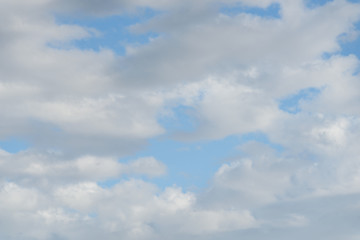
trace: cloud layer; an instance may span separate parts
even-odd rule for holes
[[[133,239],[267,239],[334,239],[355,240],[360,238],[358,223],[360,182],[359,140],[360,120],[359,56],[342,54],[341,45],[358,38],[356,24],[360,19],[360,4],[342,0],[329,1],[323,5],[309,8],[304,1],[267,0],[247,1],[220,0],[202,1],[87,1],[32,0],[11,2],[0,1],[0,107],[1,111],[0,140],[5,141],[13,136],[30,142],[30,148],[16,153],[0,151],[0,238],[12,240]],[[168,166],[153,156],[136,156],[154,137],[162,137],[185,142],[221,140],[229,136],[245,136],[250,133],[262,133],[267,141],[256,140],[238,144],[236,155],[226,159],[219,159],[219,166],[206,188],[195,191],[183,189],[175,183],[157,184],[168,172]],[[116,15],[137,16],[150,8],[155,14],[151,19],[133,24],[126,29],[130,35],[158,33],[145,44],[127,43],[125,56],[119,56],[111,49],[100,47],[99,51],[78,47],[77,41],[101,36],[101,30],[68,23],[58,23],[58,16],[86,19],[92,21]],[[171,131],[161,124],[161,118],[175,119],[177,107],[189,108],[188,117],[195,122],[193,131]],[[258,15],[255,9],[268,8],[272,3],[279,7],[279,18]],[[290,99],[297,99],[290,103],[295,111],[283,109],[280,105]],[[225,7],[239,9],[230,15],[221,10]],[[310,97],[303,94],[309,89],[315,89],[317,93]],[[118,161],[125,156],[129,161]]]

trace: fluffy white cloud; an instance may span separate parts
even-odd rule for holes
[[[192,234],[198,235],[224,231],[255,227],[256,221],[250,212],[199,210],[194,207],[196,199],[192,193],[183,193],[179,188],[168,188],[161,192],[153,185],[139,180],[131,180],[119,183],[110,189],[103,189],[93,182],[85,182],[63,186],[55,186],[53,191],[41,192],[35,189],[21,187],[13,183],[2,183],[0,195],[3,210],[0,215],[1,219],[8,218],[8,213],[12,216],[8,224],[22,229],[25,233],[25,240],[34,237],[38,239],[57,239],[56,236],[68,239],[73,239],[77,236],[87,236],[91,239],[95,239],[101,235],[110,239],[115,239],[120,236],[130,239],[151,239],[155,236],[162,237],[164,235],[177,237]],[[2,233],[6,232],[8,237],[16,239],[22,236],[18,231],[5,230],[7,226],[2,226]],[[32,229],[34,225],[41,225],[46,227],[36,230]],[[28,226],[20,224],[27,222],[33,222]],[[93,235],[87,233],[89,227]]]
[[[117,159],[109,157],[98,157],[88,155],[73,159],[69,159],[61,154],[52,153],[42,154],[29,151],[25,151],[15,154],[11,154],[1,150],[0,166],[2,166],[0,171],[6,179],[28,185],[44,183],[47,186],[52,183],[69,183],[79,181],[104,181],[110,179],[119,179],[125,174],[131,175],[154,177],[159,177],[165,174],[167,170],[165,165],[152,157],[146,157],[133,160],[127,163],[120,163]]]
[[[360,6],[344,0],[334,0],[320,7],[308,9],[303,1],[264,0],[252,1],[125,1],[68,1],[33,0],[12,2],[0,1],[0,106],[1,110],[0,139],[15,136],[23,137],[32,144],[31,149],[14,154],[0,150],[0,238],[13,240],[54,239],[228,239],[241,238],[257,240],[266,238],[287,239],[321,238],[334,239],[355,239],[360,235],[355,225],[359,210],[360,174],[359,153],[359,74],[355,74],[359,66],[359,59],[354,55],[346,56],[335,53],[341,49],[340,41],[347,41],[357,35],[353,24],[360,19]],[[283,146],[281,150],[272,148],[265,144],[251,143],[240,146],[239,154],[221,165],[206,189],[197,193],[184,191],[176,186],[160,189],[151,179],[167,174],[167,167],[150,155],[124,163],[117,160],[146,144],[148,139],[166,133],[158,121],[159,116],[170,112],[179,105],[189,106],[198,125],[194,132],[176,133],[175,138],[183,140],[210,140],[260,131],[266,135],[270,142]],[[157,32],[161,36],[141,46],[128,45],[126,56],[118,56],[108,48],[97,51],[76,49],[73,41],[101,34],[99,30],[68,24],[58,25],[53,14],[101,17],[128,12],[136,15],[144,7],[163,12],[150,20],[131,26],[128,31],[135,33]],[[219,10],[223,6],[241,4],[264,7],[272,3],[280,4],[280,18],[266,18],[243,12],[229,16]],[[312,99],[299,99],[299,113],[292,114],[279,109],[279,102],[310,87],[319,89],[319,94]],[[139,180],[142,175],[151,180]],[[330,58],[322,57],[325,52]]]

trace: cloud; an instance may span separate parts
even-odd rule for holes
[[[26,237],[34,237],[40,239],[56,239],[55,235],[71,239],[77,236],[88,236],[93,239],[100,235],[105,236],[110,239],[116,239],[119,235],[131,239],[150,239],[158,234],[175,235],[173,236],[208,233],[253,227],[255,221],[249,212],[198,210],[194,209],[193,203],[195,199],[192,193],[183,193],[179,188],[168,188],[163,192],[157,195],[158,191],[154,185],[138,180],[131,180],[120,183],[109,189],[103,189],[91,182],[85,182],[56,187],[53,191],[47,192],[34,191],[28,188],[21,187],[13,183],[3,183],[0,192],[0,199],[2,199],[2,208],[7,209],[0,214],[1,219],[6,217],[10,209],[13,217],[9,223],[15,227],[21,227],[23,231],[27,232]],[[21,237],[16,231],[7,230],[6,233],[12,238]],[[37,231],[30,230],[34,224],[40,224],[47,227]],[[18,226],[22,222],[34,221],[30,226]],[[90,236],[87,232],[89,227],[94,234]],[[21,215],[22,221],[16,218]],[[161,232],[155,232],[156,228]],[[76,225],[77,230],[73,229]]]
[[[69,159],[64,155],[53,153],[39,153],[28,151],[24,151],[16,154],[12,154],[2,151],[0,160],[1,172],[9,181],[21,182],[23,184],[30,186],[33,184],[45,187],[51,187],[51,184],[58,184],[69,183],[79,181],[93,181],[98,182],[110,179],[119,179],[124,175],[137,176],[160,177],[166,173],[166,166],[162,163],[153,157],[146,157],[133,160],[127,163],[121,163],[116,158],[110,157],[99,157],[88,155],[83,156],[73,159]]]
[[[272,74],[278,70],[282,71],[285,65],[291,67],[306,63],[320,57],[325,52],[333,52],[340,49],[336,40],[337,36],[350,30],[352,26],[352,21],[356,21],[359,13],[355,6],[337,1],[322,8],[311,10],[301,7],[300,1],[294,1],[280,5],[284,12],[296,9],[299,13],[288,18],[276,19],[268,19],[244,13],[230,17],[217,12],[207,12],[200,15],[191,15],[191,13],[177,12],[155,18],[149,22],[134,27],[137,32],[146,32],[151,30],[165,35],[145,48],[140,49],[126,59],[127,69],[135,65],[141,67],[142,71],[128,71],[126,78],[136,79],[136,83],[142,79],[141,74],[146,74],[147,78],[155,79],[158,85],[171,84],[186,80],[190,81],[207,77],[212,74],[223,75],[234,70],[244,70],[254,67],[267,72],[263,75]],[[167,53],[161,55],[155,54],[161,50]],[[186,69],[186,71],[176,71],[180,69]],[[173,72],[180,72],[174,76]]]
[[[335,0],[315,8],[307,8],[303,1],[231,1],[98,1],[67,1],[33,0],[0,3],[0,74],[0,139],[19,137],[30,142],[30,149],[12,154],[0,149],[0,238],[13,240],[48,239],[194,239],[302,239],[306,238],[355,239],[359,234],[356,224],[359,207],[359,94],[358,56],[341,54],[341,39],[353,36],[355,23],[360,19],[360,6],[343,0]],[[173,111],[179,106],[190,107],[195,130],[190,132],[179,131],[170,136],[179,141],[220,140],[229,136],[243,136],[250,133],[261,133],[269,139],[266,143],[253,142],[241,143],[234,155],[218,161],[219,166],[206,188],[193,192],[169,183],[158,185],[160,177],[170,173],[167,166],[151,154],[143,155],[138,152],[154,137],[167,137],[166,129],[158,122],[159,116]],[[89,50],[76,48],[75,41],[89,39],[102,31],[71,24],[58,24],[56,14],[94,19],[127,13],[135,16],[145,8],[160,12],[148,20],[128,27],[131,34],[155,32],[160,36],[138,47],[129,43],[125,56],[118,56],[111,49]],[[278,2],[280,18],[267,18],[244,11],[230,16],[220,12],[222,6],[242,5],[265,7]],[[281,110],[280,101],[309,88],[322,89],[316,97],[298,103],[300,111],[292,113]],[[117,159],[127,156],[144,156],[123,163]]]
[[[143,174],[147,175],[151,177],[158,176],[160,176],[166,173],[166,166],[152,157],[146,157],[144,158],[140,158],[136,160],[132,161],[128,164],[128,170],[126,170],[130,173],[139,174]]]
[[[199,107],[199,118],[204,126],[199,132],[217,138],[236,132],[257,129],[261,130],[277,118],[276,99],[301,88],[325,85],[324,78],[305,81],[299,75],[307,69],[297,69],[304,64],[315,65],[322,53],[340,49],[335,37],[350,30],[358,15],[358,6],[340,1],[336,1],[321,8],[311,9],[297,7],[299,14],[292,17],[274,20],[244,13],[231,17],[205,8],[201,15],[198,9],[188,13],[178,8],[147,22],[132,27],[133,31],[154,31],[164,35],[124,57],[115,56],[110,50],[92,51],[82,51],[71,45],[71,41],[91,36],[91,30],[75,25],[66,24],[58,25],[44,2],[37,2],[22,15],[5,13],[1,18],[10,23],[2,28],[5,36],[2,56],[4,80],[1,87],[4,116],[2,136],[25,135],[39,148],[56,148],[79,155],[88,150],[91,154],[106,153],[124,155],[132,152],[145,144],[146,139],[163,134],[164,130],[157,122],[158,114],[169,100],[163,93],[178,87],[181,82],[188,81],[191,88],[193,82],[205,81],[206,94]],[[70,49],[55,49],[50,45],[55,42],[69,43]],[[16,13],[25,9],[24,5],[15,3],[8,6]],[[283,11],[291,10],[298,3],[281,3]],[[246,123],[245,113],[251,121],[256,119],[253,127]],[[97,10],[96,2],[87,5]],[[126,3],[109,1],[109,5]],[[207,130],[214,127],[218,128],[213,132]],[[76,8],[76,2],[68,6]],[[270,92],[266,90],[270,87],[275,89]],[[282,36],[288,36],[285,42]],[[222,106],[229,105],[225,110]]]

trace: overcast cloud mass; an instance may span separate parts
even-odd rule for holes
[[[0,239],[9,240],[184,240],[262,240],[266,239],[287,240],[319,239],[336,240],[360,240],[360,8],[360,2],[347,0],[109,0],[0,0]]]

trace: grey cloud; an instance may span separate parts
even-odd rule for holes
[[[43,137],[50,133],[55,144],[71,152],[84,147],[96,151],[96,144],[116,153],[116,145],[120,149],[127,148],[127,139],[134,139],[133,149],[143,144],[146,138],[162,134],[164,130],[159,125],[156,118],[163,105],[165,99],[161,92],[171,90],[183,81],[201,81],[211,76],[221,76],[228,72],[245,71],[250,68],[259,69],[256,77],[240,76],[236,81],[247,87],[262,91],[258,96],[249,96],[246,101],[233,105],[238,109],[250,104],[258,106],[259,112],[255,111],[252,118],[259,119],[251,129],[262,129],[273,120],[267,118],[277,119],[274,99],[291,88],[304,86],[302,78],[292,82],[285,79],[282,62],[286,62],[291,68],[317,57],[325,51],[332,51],[337,48],[336,37],[347,29],[356,18],[358,9],[350,4],[343,4],[340,0],[316,10],[301,10],[299,15],[294,15],[295,23],[290,19],[272,20],[241,14],[234,17],[224,16],[215,12],[195,9],[188,14],[184,11],[172,12],[159,18],[145,28],[155,31],[164,32],[164,36],[157,39],[146,46],[140,47],[127,56],[120,58],[105,50],[98,53],[73,49],[65,50],[49,48],[46,43],[53,40],[65,41],[87,36],[88,30],[75,26],[57,26],[49,13],[38,17],[28,14],[29,20],[17,27],[17,20],[6,27],[9,33],[15,32],[21,36],[15,41],[9,41],[3,55],[5,81],[12,83],[3,85],[4,99],[8,104],[3,105],[8,120],[4,124],[4,129],[19,129],[19,132],[31,132],[32,121],[45,123],[64,131],[65,135],[52,133],[45,129],[41,130]],[[235,122],[244,116],[245,108],[243,113],[231,110],[222,114],[224,116],[232,112],[229,116],[219,120],[208,108],[213,102],[224,97],[215,93],[202,102],[199,110],[200,118],[209,123],[199,132],[208,132],[216,138],[232,133],[234,124],[228,122],[231,118]],[[280,94],[268,96],[266,88],[279,85],[274,92]],[[219,133],[211,133],[207,129],[214,125],[219,127]],[[34,132],[25,137],[37,139],[37,147],[41,147],[41,138],[34,138]],[[322,26],[334,20],[333,28],[327,29]],[[273,85],[274,78],[289,83],[284,86],[278,82]],[[115,136],[120,144],[114,145],[112,141]],[[281,41],[283,35],[289,35],[286,42]],[[14,4],[12,8],[21,9],[21,5]],[[247,130],[248,124],[237,124]],[[25,101],[17,101],[20,93]],[[281,3],[290,10],[292,5]],[[45,9],[33,7],[40,13]],[[322,42],[318,47],[311,43]],[[240,92],[233,97],[242,97]],[[305,35],[309,45],[304,41]],[[7,14],[3,18],[11,18]],[[118,154],[123,154],[119,149]]]
[[[325,52],[332,52],[338,50],[339,46],[336,40],[337,36],[350,29],[352,21],[357,21],[359,10],[350,4],[343,4],[340,0],[316,10],[300,9],[298,14],[279,20],[265,19],[251,15],[241,14],[231,17],[214,12],[203,14],[200,10],[200,15],[182,12],[161,16],[146,24],[134,27],[138,32],[142,29],[154,31],[164,35],[146,47],[133,51],[125,61],[128,69],[125,73],[125,79],[134,79],[135,83],[154,84],[149,79],[156,80],[155,84],[161,85],[182,81],[192,81],[206,77],[212,74],[217,74],[221,75],[235,69],[242,69],[246,66],[253,65],[262,69],[268,65],[271,69],[282,68],[284,61],[290,67],[308,62],[315,58],[319,58]],[[282,3],[285,10],[298,6],[296,2],[292,3]],[[135,66],[142,68],[141,72],[128,70]],[[158,55],[160,51],[166,53]]]
[[[134,1],[126,0],[107,0],[103,1],[97,0],[92,0],[85,3],[79,0],[72,1],[64,0],[66,1],[50,0],[46,2],[46,6],[50,7],[56,11],[64,13],[76,14],[86,16],[106,16],[118,14],[131,13],[141,10],[145,8],[150,8],[155,10],[170,11],[176,11],[176,9],[183,8],[189,10],[196,8],[200,9],[206,7],[208,5],[213,5],[221,3],[224,4],[232,4],[241,2],[243,4],[253,6],[265,7],[276,1],[272,0],[260,0],[252,1],[244,0],[240,1],[228,0],[217,1],[213,0],[209,1],[200,0],[195,2],[186,0],[187,1],[171,0],[173,1],[165,0],[132,0]]]

